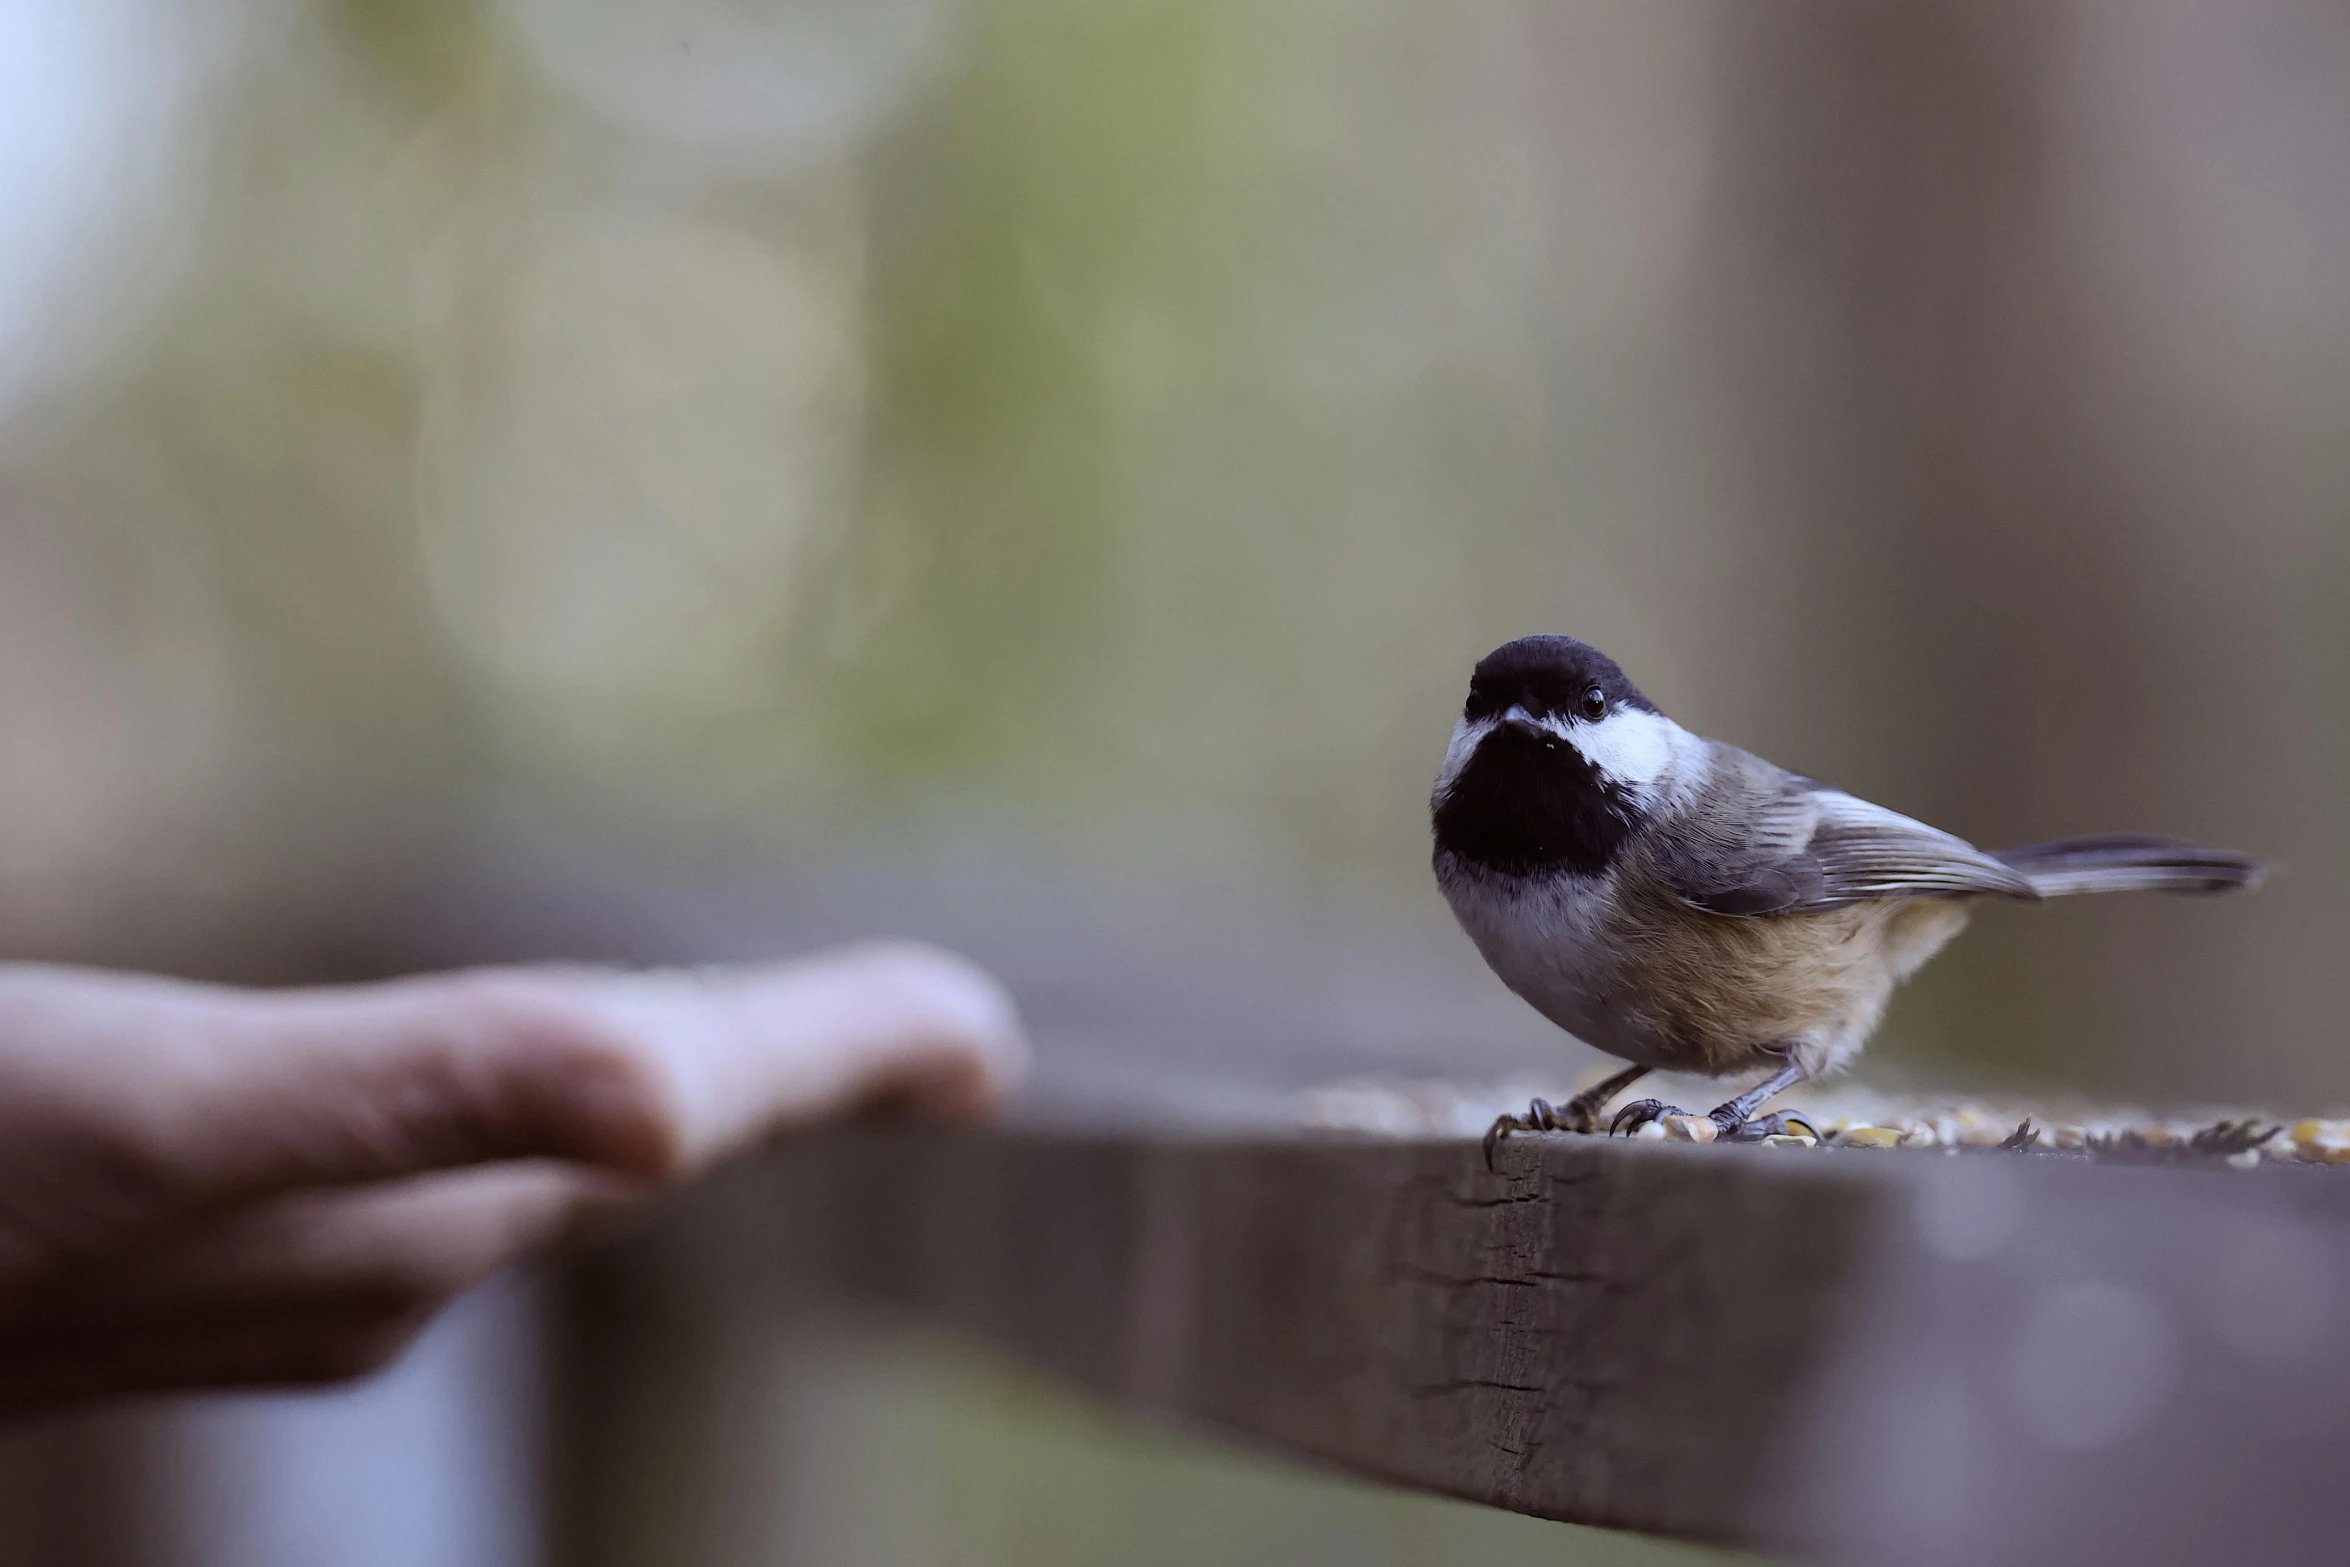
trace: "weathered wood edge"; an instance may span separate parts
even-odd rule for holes
[[[812,1226],[788,1244],[831,1285],[948,1323],[1127,1405],[1242,1435],[1356,1473],[1547,1517],[1715,1542],[1752,1543],[1750,1496],[1764,1471],[1774,1420],[1809,1385],[1865,1239],[1881,1226],[1882,1185],[1848,1162],[1686,1157],[1695,1150],[1628,1150],[1583,1140],[1533,1139],[1510,1146],[1495,1174],[1470,1144],[1340,1139],[1096,1137],[1012,1132],[852,1134],[780,1154],[733,1202]]]

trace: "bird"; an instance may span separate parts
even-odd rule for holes
[[[1960,933],[1978,899],[2024,901],[2109,892],[2214,893],[2257,886],[2265,867],[2247,855],[2165,837],[2105,833],[1994,851],[1686,729],[1661,712],[1603,652],[1571,637],[1544,633],[1507,642],[1477,663],[1430,799],[1434,874],[1457,920],[1500,981],[1562,1030],[1630,1064],[1557,1108],[1536,1098],[1525,1113],[1500,1115],[1484,1140],[1489,1165],[1498,1140],[1520,1130],[1596,1131],[1607,1104],[1653,1070],[1761,1080],[1707,1113],[1716,1140],[1748,1140],[1813,1126],[1798,1113],[1756,1114],[1776,1094],[1846,1066],[1869,1041],[1894,989]],[[1624,1106],[1607,1126],[1618,1135],[1688,1112],[1650,1097]]]

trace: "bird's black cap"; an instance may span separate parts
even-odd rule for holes
[[[1474,721],[1518,706],[1537,716],[1570,712],[1589,689],[1598,688],[1613,706],[1653,712],[1658,710],[1630,681],[1614,661],[1586,643],[1565,635],[1543,634],[1518,638],[1494,650],[1476,665],[1463,717]]]

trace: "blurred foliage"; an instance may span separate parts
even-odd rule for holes
[[[1331,910],[1378,909],[1472,968],[1425,875],[1424,793],[1469,661],[1510,634],[1564,628],[1610,649],[1667,708],[1697,726],[1986,842],[2156,828],[2244,844],[2295,869],[2251,903],[1996,911],[1894,1013],[1878,1062],[2044,1078],[2100,1092],[2336,1095],[2350,832],[2337,785],[2350,731],[2341,631],[2350,486],[2331,435],[2350,396],[2350,210],[2333,181],[2350,116],[2301,63],[2350,58],[2340,22],[2279,3],[2230,22],[2080,12],[2066,38],[2024,7],[1863,17],[1820,6],[1771,31],[1731,7],[923,0],[805,3],[217,0],[197,11],[97,0],[37,13],[88,32],[84,89],[171,132],[91,143],[82,208],[40,208],[85,264],[9,310],[64,322],[0,389],[2,931],[28,950],[122,953],[132,919],[206,930],[364,883],[516,819],[610,839],[780,845],[886,843],[936,827],[1084,864],[1113,844],[1230,890],[1281,882]]]

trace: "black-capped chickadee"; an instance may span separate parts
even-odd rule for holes
[[[1457,918],[1502,982],[1563,1029],[1632,1065],[1554,1110],[1542,1101],[1494,1123],[1486,1147],[1513,1130],[1593,1130],[1607,1102],[1652,1069],[1726,1076],[1768,1069],[1765,1080],[1709,1112],[1717,1137],[1751,1138],[1786,1129],[1797,1117],[1753,1113],[1775,1093],[1844,1065],[1866,1044],[1895,988],[1962,929],[1974,897],[2021,899],[2121,891],[2213,892],[2255,885],[2261,867],[2244,855],[2159,837],[2102,835],[1987,853],[1956,837],[1682,728],[1657,710],[1604,654],[1570,637],[1543,634],[1506,643],[1478,664],[1433,793],[1434,872]],[[1683,1111],[1648,1098],[1623,1108],[1611,1125],[1619,1133]]]

